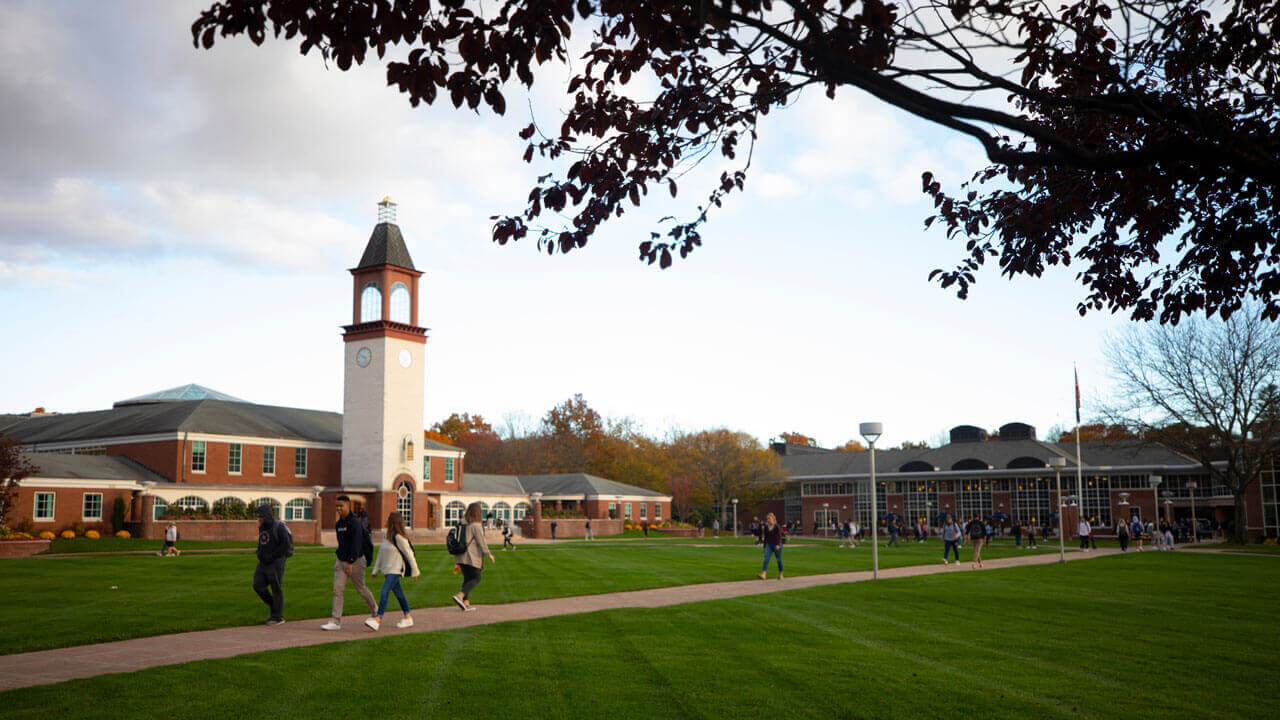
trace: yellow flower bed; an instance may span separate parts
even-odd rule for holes
[[[131,537],[131,535],[127,530],[122,530],[115,533],[115,537],[120,538],[127,539]]]
[[[95,530],[89,530],[85,533],[85,537],[91,539],[96,539],[100,538],[100,534]]]
[[[74,539],[76,536],[74,532],[70,530],[65,530],[59,535],[65,539]]]
[[[47,531],[42,531],[39,535],[40,538],[46,540],[52,540],[56,538],[56,536],[53,532],[45,530]]]

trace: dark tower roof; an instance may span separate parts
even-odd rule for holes
[[[416,271],[399,228],[396,224],[388,222],[380,222],[375,226],[361,259],[356,269],[385,265],[389,265]]]

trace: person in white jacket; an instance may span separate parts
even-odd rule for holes
[[[1088,552],[1090,548],[1090,538],[1092,531],[1092,527],[1088,520],[1082,518],[1078,524],[1078,533],[1080,540],[1080,550],[1084,552]]]
[[[364,622],[372,630],[378,630],[387,607],[390,594],[394,592],[403,614],[403,618],[395,624],[397,628],[407,628],[414,624],[409,605],[401,587],[401,579],[405,576],[412,578],[420,576],[420,572],[402,515],[398,512],[393,512],[388,515],[385,536],[379,548],[373,568],[372,575],[376,576],[380,571],[385,576],[376,613]]]

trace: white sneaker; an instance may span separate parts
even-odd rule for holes
[[[341,629],[341,625],[331,620],[320,627],[321,629],[327,631],[336,631]]]
[[[406,617],[397,622],[396,627],[401,629],[411,627],[414,625],[414,621],[412,617]]]
[[[365,619],[364,624],[372,630],[376,631],[379,630],[380,624],[380,620],[376,618],[372,618]]]

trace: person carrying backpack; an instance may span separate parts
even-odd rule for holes
[[[334,527],[337,538],[336,560],[334,565],[332,618],[320,628],[327,631],[340,631],[344,604],[344,592],[349,581],[369,608],[370,614],[375,614],[377,606],[372,594],[365,585],[365,573],[372,556],[372,543],[362,521],[352,512],[350,499],[344,495],[336,499],[336,511],[339,515]]]
[[[401,578],[406,576],[412,578],[420,576],[420,572],[402,515],[398,512],[391,512],[388,516],[386,525],[387,531],[378,551],[377,561],[373,565],[372,575],[376,576],[380,571],[385,576],[376,613],[365,621],[366,625],[376,632],[379,628],[391,593],[395,594],[404,616],[397,624],[397,628],[411,627],[414,623],[408,603],[401,587]]]
[[[287,526],[275,518],[270,506],[262,505],[256,509],[259,525],[259,535],[257,553],[258,563],[253,576],[253,588],[269,609],[270,614],[265,623],[268,627],[284,623],[283,612],[283,595],[282,584],[287,558],[292,556],[294,549],[292,536]]]
[[[480,582],[486,555],[491,563],[497,563],[486,543],[482,523],[482,511],[479,503],[473,503],[467,507],[464,516],[464,525],[454,527],[446,541],[446,549],[454,556],[456,565],[462,569],[463,581],[460,592],[452,596],[453,601],[464,611],[471,611],[477,609],[468,602],[470,594]]]

